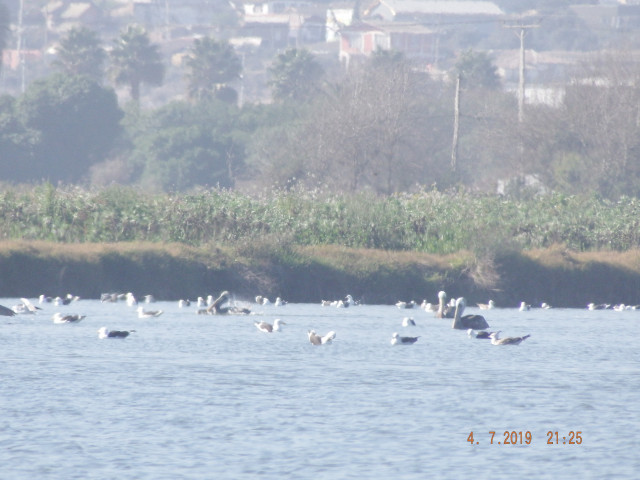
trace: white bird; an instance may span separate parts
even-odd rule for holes
[[[588,310],[599,310],[608,309],[610,308],[610,304],[599,304],[589,303],[587,306]]]
[[[43,294],[42,293],[39,297],[39,303],[50,303],[53,301],[52,297],[47,296]]]
[[[436,318],[454,318],[454,308],[447,304],[447,295],[445,291],[440,291],[438,294],[439,304],[435,314]]]
[[[493,300],[489,300],[487,304],[481,303],[477,304],[480,309],[488,310],[491,309],[495,308],[495,303]]]
[[[483,339],[490,339],[493,332],[479,331],[477,331],[471,328],[467,330],[468,335],[472,338]]]
[[[499,336],[499,331],[490,334],[491,342],[494,345],[518,345],[524,340],[530,337],[530,334],[520,337],[507,337],[500,339]]]
[[[132,292],[128,292],[125,296],[125,299],[128,306],[134,306],[138,304],[138,302],[134,295],[133,296]]]
[[[489,326],[484,317],[480,315],[462,315],[466,306],[466,301],[463,296],[457,299],[453,322],[452,323],[452,328],[467,330],[467,329],[482,330],[489,328]]]
[[[87,317],[84,315],[74,314],[70,314],[64,315],[58,312],[52,316],[53,322],[57,324],[70,323],[77,323]]]
[[[421,305],[421,308],[428,312],[436,312],[438,308],[437,306],[429,302],[425,299],[424,299]]]
[[[345,302],[346,306],[353,306],[358,305],[358,301],[357,303],[352,296],[353,295],[347,294],[345,298]]]
[[[191,305],[191,304],[190,300],[186,299],[180,299],[178,303],[178,307],[181,308],[187,307]]]
[[[275,319],[273,324],[269,324],[269,323],[264,321],[258,322],[254,322],[254,325],[261,331],[267,333],[277,332],[281,331],[281,325],[285,325],[287,324],[279,319]]]
[[[336,334],[333,330],[329,332],[323,336],[318,335],[313,329],[308,332],[308,337],[311,344],[315,345],[319,345],[331,343],[334,338],[335,340]]]
[[[78,296],[73,296],[73,295],[69,293],[64,297],[60,297],[60,296],[56,297],[53,301],[56,306],[65,305],[67,305],[74,301],[80,300]]]
[[[130,333],[135,332],[135,330],[127,331],[110,331],[105,327],[101,327],[98,331],[98,335],[100,339],[113,338],[126,338]]]
[[[15,313],[22,314],[33,314],[37,313],[37,310],[41,310],[41,308],[35,306],[26,298],[21,298],[21,303],[15,305],[11,308]]]
[[[519,310],[522,311],[529,311],[530,309],[530,305],[523,301],[520,304]]]
[[[146,310],[141,306],[137,307],[138,318],[145,318],[158,317],[163,314],[163,310]]]
[[[395,304],[398,308],[405,309],[410,309],[415,307],[416,306],[416,302],[413,300],[409,301],[411,302],[399,301]]]
[[[409,337],[401,336],[396,332],[392,334],[391,344],[394,345],[407,345],[415,343],[418,339],[420,337]]]
[[[275,306],[282,306],[286,305],[287,302],[281,299],[281,297],[277,297],[274,303]]]
[[[413,318],[414,317],[404,317],[402,322],[402,326],[405,327],[411,326],[415,326],[416,324]]]
[[[541,308],[544,309],[550,309],[551,307],[550,305],[545,302],[544,302],[541,304]]]

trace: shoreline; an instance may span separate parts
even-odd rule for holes
[[[255,252],[252,258],[238,256],[227,248],[197,248],[174,244],[137,243],[93,244],[65,244],[37,241],[0,241],[0,296],[36,298],[40,295],[63,296],[69,293],[85,298],[99,299],[102,293],[125,293],[130,291],[139,296],[152,293],[159,300],[192,299],[229,290],[238,298],[250,300],[259,294],[272,298],[279,296],[294,303],[313,303],[328,299],[339,299],[349,294],[366,304],[394,304],[398,301],[437,302],[437,292],[444,289],[450,297],[465,296],[470,306],[493,299],[498,307],[517,307],[522,300],[536,308],[544,301],[554,307],[586,308],[589,302],[634,305],[640,304],[640,251],[577,253],[560,247],[524,252],[507,252],[496,258],[480,261],[467,252],[443,256],[411,252],[397,252],[348,248],[335,246],[290,248],[283,252]]]

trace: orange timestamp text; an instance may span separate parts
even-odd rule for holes
[[[531,431],[516,431],[506,430],[501,434],[496,435],[497,431],[489,431],[487,436],[475,435],[473,431],[468,434],[467,441],[472,445],[478,445],[482,443],[487,443],[490,445],[530,445],[533,441],[533,436]],[[550,430],[546,432],[546,444],[551,445],[579,445],[583,443],[582,431],[569,431],[565,433]]]

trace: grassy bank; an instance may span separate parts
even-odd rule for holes
[[[97,298],[104,292],[133,292],[137,295],[152,294],[162,300],[191,299],[229,289],[239,298],[252,299],[255,295],[280,296],[292,302],[318,302],[322,299],[341,298],[348,293],[369,303],[394,303],[399,300],[435,301],[439,290],[444,289],[452,296],[466,296],[471,304],[494,299],[499,306],[516,306],[523,300],[535,305],[544,301],[558,307],[583,307],[590,302],[640,304],[640,251],[576,253],[560,247],[517,253],[513,252],[479,262],[474,254],[463,252],[447,255],[348,248],[336,246],[303,246],[237,251],[231,249],[142,242],[125,242],[114,244],[65,244],[37,241],[5,241],[0,244],[0,297],[36,297],[41,294],[56,296],[71,293],[86,298]]]
[[[275,191],[250,197],[234,191],[210,190],[188,195],[157,195],[138,192],[132,188],[116,187],[90,192],[79,188],[55,188],[47,184],[26,189],[5,188],[0,191],[0,239],[23,239],[70,243],[123,242],[148,242],[179,243],[196,247],[211,245],[253,249],[255,243],[290,244],[296,246],[340,245],[355,248],[421,252],[444,255],[466,250],[480,256],[492,255],[505,250],[528,250],[562,244],[575,251],[624,251],[640,247],[640,200],[628,198],[613,202],[593,197],[566,196],[553,194],[525,199],[508,199],[495,196],[481,196],[460,192],[425,191],[388,197],[377,197],[369,194],[333,195],[320,191]]]

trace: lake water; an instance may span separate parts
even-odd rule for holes
[[[196,316],[195,307],[179,308],[177,302],[156,302],[144,308],[165,310],[159,318],[138,319],[135,309],[124,304],[82,300],[66,307],[44,304],[39,314],[0,318],[0,479],[229,479],[252,478],[287,479],[489,479],[516,478],[637,479],[640,469],[640,342],[636,333],[640,311],[597,311],[560,309],[522,311],[500,308],[482,312],[493,329],[505,336],[532,334],[521,346],[498,347],[450,328],[450,320],[439,320],[421,309],[400,310],[394,306],[360,306],[342,309],[311,304],[289,304],[283,307],[253,306],[254,316]],[[312,346],[307,340],[308,328],[323,334],[333,329],[338,335],[332,345]],[[97,329],[103,325],[113,330],[137,330],[124,340],[98,340]],[[284,331],[268,335],[255,329],[253,321],[285,320]],[[55,311],[88,315],[80,324],[54,324],[50,317]],[[392,332],[421,337],[412,346],[390,346]],[[516,445],[504,445],[505,432],[515,431]],[[414,317],[417,327],[401,327],[403,316]],[[0,299],[0,304],[11,307],[18,299]],[[581,444],[561,444],[571,436]]]

